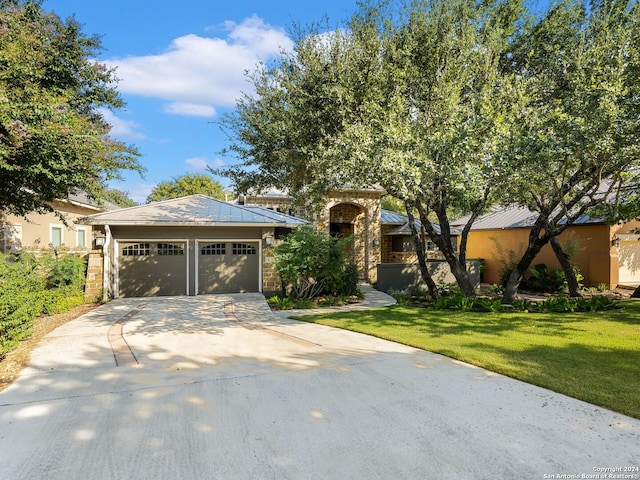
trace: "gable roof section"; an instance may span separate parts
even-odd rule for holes
[[[304,220],[260,207],[249,207],[232,204],[203,195],[192,195],[155,203],[91,215],[84,218],[83,222],[94,225],[127,225],[168,226],[281,226],[292,227],[309,223]]]

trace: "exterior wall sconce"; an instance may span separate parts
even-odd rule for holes
[[[612,247],[616,247],[616,248],[620,246],[620,239],[616,237],[612,239],[611,243]]]
[[[264,242],[265,246],[270,247],[273,243],[273,236],[267,236],[264,238]]]
[[[106,237],[104,236],[96,236],[95,239],[95,243],[97,247],[101,247],[101,248],[105,245]]]
[[[378,247],[380,244],[380,240],[376,238],[376,239],[373,240],[372,244],[374,247]]]

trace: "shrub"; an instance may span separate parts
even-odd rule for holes
[[[556,270],[550,271],[545,264],[536,264],[530,271],[532,276],[522,282],[522,287],[526,289],[538,292],[557,292],[562,290],[566,285],[566,281],[564,273],[562,270]]]
[[[344,249],[353,241],[352,237],[345,239],[337,239],[324,232],[320,232],[312,227],[304,226],[296,229],[279,245],[274,250],[274,265],[287,288],[290,297],[311,299],[323,293],[335,295],[351,295],[356,293],[358,276],[356,267],[345,260]]]
[[[61,260],[48,256],[37,259],[31,254],[10,255],[6,256],[0,253],[0,359],[21,340],[27,337],[34,322],[42,313],[52,314],[63,312],[84,302],[83,294],[84,276],[84,261],[76,257],[67,257]]]

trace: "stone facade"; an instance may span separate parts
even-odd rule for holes
[[[87,257],[87,270],[84,297],[88,300],[95,300],[100,296],[103,290],[103,258],[102,251],[95,250],[89,253]]]

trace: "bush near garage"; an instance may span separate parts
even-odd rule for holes
[[[61,313],[84,302],[84,287],[86,264],[84,259],[70,255],[59,257],[55,255],[47,255],[37,258],[31,254],[7,255],[0,253],[0,360],[23,339],[29,336],[31,328],[38,317],[43,314]]]
[[[345,250],[353,241],[353,237],[342,239],[335,238],[324,232],[306,226],[297,228],[289,235],[274,249],[274,265],[282,280],[287,296],[296,299],[312,299],[324,295],[342,296],[359,295],[357,266],[347,261]]]

